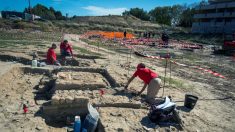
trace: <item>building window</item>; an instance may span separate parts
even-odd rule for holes
[[[226,18],[225,20],[225,24],[231,24],[232,20],[231,18]]]
[[[216,22],[224,22],[224,19],[220,18],[216,19]]]

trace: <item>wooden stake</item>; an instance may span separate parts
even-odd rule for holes
[[[168,59],[164,59],[166,60],[165,71],[164,82],[163,91],[162,98],[164,96],[164,92],[166,79],[167,66],[167,63]]]
[[[171,60],[170,61],[170,75],[169,86],[171,86],[171,70],[172,72]]]
[[[119,61],[120,57],[120,51],[118,51],[118,66],[120,63],[120,59]],[[118,50],[120,50],[120,43],[119,46]]]

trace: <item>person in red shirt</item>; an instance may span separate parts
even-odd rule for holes
[[[127,85],[125,86],[125,90],[127,90],[128,86],[132,81],[134,78],[138,76],[140,79],[144,81],[144,85],[141,91],[137,93],[139,94],[137,95],[141,95],[141,94],[146,88],[148,86],[147,90],[147,94],[146,101],[151,104],[153,104],[155,101],[155,97],[157,94],[160,88],[161,79],[159,77],[158,79],[158,74],[147,68],[145,66],[143,63],[141,63],[137,65],[137,69],[133,75],[128,81]]]
[[[47,56],[47,63],[51,65],[55,65],[53,64],[57,65],[61,65],[60,64],[57,60],[57,58],[56,54],[54,50],[57,48],[56,44],[52,44],[51,48],[48,49]]]
[[[65,41],[61,42],[60,46],[60,50],[62,57],[71,56],[73,57],[72,47],[68,42],[67,40],[63,40]]]

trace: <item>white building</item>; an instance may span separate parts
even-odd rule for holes
[[[24,14],[25,16],[25,20],[28,21],[32,21],[36,20],[41,19],[41,17],[33,14],[26,13]]]
[[[209,0],[209,5],[206,5],[196,8],[196,14],[194,14],[194,22],[192,26],[192,32],[195,33],[224,33],[228,34],[235,33],[235,1],[233,0]]]

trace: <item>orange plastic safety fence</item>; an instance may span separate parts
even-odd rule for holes
[[[90,36],[91,35],[99,35],[103,36],[103,37],[108,39],[117,38],[124,38],[124,33],[122,32],[111,32],[97,31],[89,31],[91,32],[87,32],[86,35]],[[134,35],[130,33],[127,33],[126,36],[126,38],[130,39],[135,37],[134,36]]]

